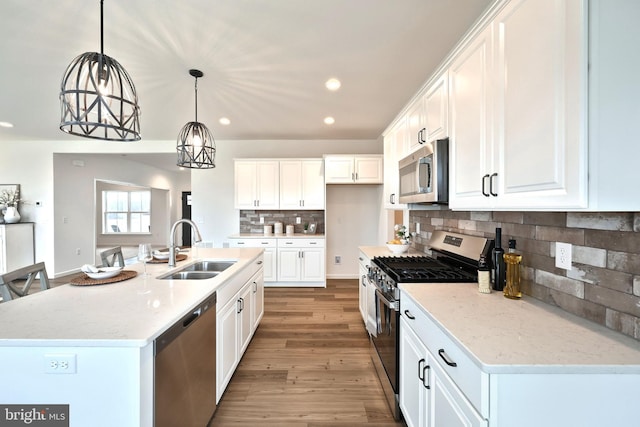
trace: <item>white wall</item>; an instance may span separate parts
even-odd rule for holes
[[[383,195],[382,185],[343,185],[334,184],[326,186],[326,228],[328,232],[326,238],[327,267],[326,272],[327,278],[359,278],[359,266],[358,262],[359,246],[375,246],[380,244],[379,240],[380,218],[379,212]],[[341,256],[341,264],[335,264],[335,256]]]

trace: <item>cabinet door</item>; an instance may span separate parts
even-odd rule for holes
[[[324,168],[323,160],[317,159],[319,160],[304,160],[301,164],[301,174],[299,179],[302,185],[302,193],[301,197],[302,201],[301,209],[315,209],[320,210],[325,209],[325,191]]]
[[[253,279],[251,283],[251,289],[253,293],[252,301],[253,305],[252,320],[254,330],[258,327],[259,323],[263,316],[264,312],[264,281],[262,273],[258,273]]]
[[[445,72],[428,88],[424,98],[424,109],[426,129],[426,137],[427,141],[431,141],[443,138],[448,136],[448,74]]]
[[[586,49],[581,41],[584,33],[582,0],[512,0],[499,14],[494,21],[495,28],[496,84],[495,139],[498,169],[496,206],[513,208],[522,207],[551,208],[586,206],[586,98],[585,94],[586,80]]]
[[[399,381],[399,402],[407,427],[421,427],[427,425],[427,397],[429,382],[429,361],[427,357],[428,351],[402,316],[400,322]],[[449,426],[449,424],[432,424],[432,426]],[[424,376],[428,377],[423,381]]]
[[[220,399],[235,370],[236,364],[239,358],[238,350],[240,346],[238,338],[238,321],[236,300],[235,299],[224,307],[217,313],[216,334],[216,350],[217,368],[216,372],[217,394],[217,399]]]
[[[302,162],[300,161],[290,160],[292,161],[280,161],[280,209],[301,209],[303,197],[302,194],[302,183],[301,179],[302,173]]]
[[[405,209],[408,205],[399,203],[399,169],[398,162],[408,153],[407,144],[407,122],[406,117],[400,119],[384,138],[384,198],[385,208],[390,209]]]
[[[277,251],[278,256],[277,263],[277,268],[278,272],[277,276],[279,282],[294,281],[300,280],[300,249],[296,248],[279,248]]]
[[[236,161],[234,167],[234,182],[235,204],[235,209],[255,209],[256,207],[257,196],[256,179],[256,163],[253,161]]]
[[[325,280],[325,273],[324,269],[325,259],[325,252],[324,248],[313,249],[307,248],[305,250],[301,249],[301,273],[300,277],[301,281],[311,281],[313,282]]]
[[[256,186],[258,205],[259,209],[279,209],[279,161],[258,161],[256,164]]]
[[[376,156],[374,157],[355,157],[354,161],[355,179],[356,182],[362,184],[383,184],[383,160],[381,156]]]
[[[421,147],[427,140],[427,136],[425,108],[424,98],[421,96],[420,98],[416,99],[409,109],[407,114],[408,140],[409,152],[412,152]]]
[[[354,166],[353,157],[349,156],[326,156],[324,160],[325,176],[325,183],[354,183]]]
[[[273,282],[277,281],[277,267],[276,260],[277,262],[276,249],[274,248],[264,248],[264,282]]]
[[[363,322],[366,328],[367,320],[367,287],[368,283],[367,274],[367,269],[360,262],[359,267],[360,282],[359,291],[359,308]]]
[[[254,328],[253,318],[254,314],[254,302],[253,283],[249,282],[244,287],[240,293],[237,302],[237,312],[239,328],[239,347],[238,354],[241,356],[245,351],[249,344]]]
[[[427,406],[429,407],[429,426],[463,427],[488,427],[488,421],[484,419],[480,415],[456,386],[441,368],[437,362],[431,363],[430,376],[429,380],[431,389],[428,396],[429,402]],[[429,354],[433,361],[435,358]]]
[[[488,191],[493,169],[490,125],[491,121],[490,100],[490,78],[492,51],[491,26],[481,33],[455,58],[449,70],[450,88],[450,117],[451,121],[450,136],[450,198],[449,205],[451,209],[470,208],[480,208],[488,206],[491,202]]]

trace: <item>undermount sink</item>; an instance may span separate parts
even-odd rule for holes
[[[211,261],[203,260],[190,265],[184,268],[183,271],[204,272],[221,272],[232,266],[237,261]]]
[[[169,280],[202,280],[212,278],[233,265],[237,261],[202,260],[186,266],[179,270],[169,274],[158,277],[158,279]]]

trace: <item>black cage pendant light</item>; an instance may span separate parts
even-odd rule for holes
[[[177,143],[177,154],[178,156],[177,165],[183,167],[202,169],[215,168],[215,155],[216,151],[215,142],[213,136],[206,126],[198,121],[197,114],[197,79],[203,76],[202,70],[190,69],[189,74],[195,78],[195,121],[189,122],[182,128],[178,136]]]
[[[104,54],[103,29],[103,0],[100,0],[100,53],[87,52],[76,57],[67,68],[62,79],[60,96],[61,106],[61,118],[60,129],[66,133],[94,139],[116,141],[137,141],[141,139],[139,119],[140,111],[135,87],[128,73],[116,60]]]

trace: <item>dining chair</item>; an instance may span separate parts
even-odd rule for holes
[[[118,262],[118,266],[124,267],[125,265],[122,249],[120,246],[114,248],[106,250],[101,252],[100,255],[102,261],[102,265],[112,267],[116,265],[116,262]]]
[[[31,265],[9,272],[0,275],[0,292],[3,302],[10,301],[15,297],[22,297],[27,295],[32,284],[35,278],[39,275],[40,286],[42,290],[46,290],[50,288],[49,281],[44,262]]]

